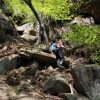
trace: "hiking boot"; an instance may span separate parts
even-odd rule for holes
[[[66,68],[62,65],[62,61],[58,60],[57,62],[57,66],[61,69],[65,69]]]

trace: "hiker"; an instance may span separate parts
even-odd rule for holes
[[[51,48],[52,52],[54,53],[56,57],[57,65],[59,67],[62,69],[64,69],[63,65],[62,67],[63,61],[63,57],[61,47],[60,48],[58,43],[57,45],[57,41],[58,40],[54,39],[53,39],[52,43],[53,41]]]
[[[60,62],[61,65],[63,65],[64,59],[63,51],[65,48],[62,43],[61,37],[60,37],[58,42],[57,45],[57,46],[59,50]]]

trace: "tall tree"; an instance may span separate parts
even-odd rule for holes
[[[48,48],[49,50],[49,42],[45,27],[44,26],[43,22],[35,8],[32,3],[32,0],[16,0],[18,1],[14,0],[5,0],[6,3],[11,6],[14,11],[14,15],[20,15],[24,12],[25,15],[25,11],[28,12],[27,15],[29,14],[29,17],[31,15],[30,12],[33,12],[39,24],[39,33],[37,33],[38,35],[37,34],[38,37],[37,44],[40,43],[41,43],[41,34],[43,34],[45,41],[47,50]],[[26,2],[27,6],[25,5]],[[25,3],[23,3],[24,1]],[[30,7],[30,11],[29,9]]]
[[[41,39],[40,35],[41,37],[41,31],[44,35],[46,44],[46,48],[49,49],[49,45],[48,36],[47,37],[45,26],[43,24],[42,20],[36,10],[32,4],[31,0],[24,0],[24,1],[30,8],[33,12],[39,23],[40,27],[40,31],[38,37],[38,43],[39,43]]]

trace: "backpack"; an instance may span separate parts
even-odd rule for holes
[[[58,51],[57,43],[53,43],[51,47],[52,52],[55,53]]]

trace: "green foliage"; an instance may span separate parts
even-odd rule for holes
[[[37,7],[37,10],[46,14],[47,15],[48,15],[57,20],[70,20],[74,15],[74,13],[70,10],[74,7],[73,3],[69,3],[69,0],[34,0],[33,3],[35,7],[36,9]]]
[[[2,13],[2,10],[0,8],[0,13]]]
[[[79,45],[84,44],[88,47],[87,48],[94,51],[95,49],[95,54],[94,52],[92,56],[91,54],[91,58],[94,60],[100,61],[100,55],[99,57],[100,53],[100,26],[92,26],[90,25],[86,26],[88,25],[84,26],[74,25],[69,25],[69,26],[72,30],[73,31],[64,33],[64,38],[62,38],[66,41],[70,41],[73,42],[74,47],[75,46]]]
[[[64,40],[70,41],[70,40],[74,42],[75,44],[79,45],[80,44],[84,44],[88,46],[92,46],[90,45],[94,46],[100,43],[100,36],[99,38],[100,32],[100,27],[98,26],[94,26],[88,25],[90,26],[85,25],[87,26],[72,25],[71,24],[69,25],[72,30],[72,32],[66,32],[64,38]]]
[[[92,54],[91,57],[92,60],[95,61],[100,65],[100,47],[99,50],[97,52]]]
[[[74,10],[75,12],[74,6],[76,6],[72,3],[69,3],[69,0],[31,0],[33,5],[36,9],[38,12],[39,13],[44,13],[46,15],[50,16],[56,20],[69,20],[74,17]],[[5,0],[5,2],[8,6],[9,11],[10,10],[13,9],[13,16],[17,16],[21,17],[24,16],[24,20],[21,21],[24,22],[29,21],[36,20],[30,8],[25,4],[23,0]]]
[[[13,15],[12,16],[15,22],[19,21],[20,19],[21,21],[21,23],[29,22],[34,20],[35,22],[36,20],[30,8],[25,4],[23,0],[5,0],[5,2],[7,5],[7,9],[11,10],[12,9],[13,11]]]

